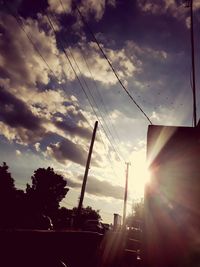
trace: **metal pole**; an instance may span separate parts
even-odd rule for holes
[[[98,121],[96,121],[95,124],[92,137],[89,151],[86,165],[85,172],[82,185],[81,193],[78,207],[77,212],[77,217],[79,217],[81,212],[84,196],[86,184],[87,182],[88,173],[90,164],[91,157],[94,143],[96,132],[98,124]]]
[[[126,214],[127,199],[128,187],[128,175],[130,162],[126,162],[127,167],[126,172],[125,188],[124,197],[124,201],[123,216],[123,226],[125,226]]]
[[[190,9],[191,26],[191,46],[192,62],[192,81],[193,97],[193,112],[194,122],[194,126],[195,128],[197,124],[196,111],[196,89],[195,72],[195,64],[194,47],[194,36],[193,19],[193,0],[191,0]]]

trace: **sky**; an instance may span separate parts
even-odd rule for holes
[[[99,121],[83,204],[99,210],[104,222],[112,222],[114,212],[122,215],[126,169],[126,163],[130,161],[129,176],[128,213],[131,209],[131,204],[142,197],[147,174],[145,165],[148,124],[162,125],[193,126],[193,109],[191,73],[190,10],[186,5],[187,1],[165,0],[82,0],[78,1],[66,0],[46,0],[38,1],[17,0],[5,1],[1,2],[0,15],[0,163],[6,162],[18,188],[25,189],[36,169],[40,167],[51,167],[66,178],[69,191],[60,205],[70,208],[78,205],[85,166],[95,121]],[[199,118],[199,83],[198,72],[200,67],[199,56],[199,42],[200,0],[194,0],[194,37],[196,72],[197,118]],[[120,84],[99,46],[100,46],[124,87]],[[128,96],[127,92],[132,96],[133,100]],[[148,116],[146,118],[141,110]]]

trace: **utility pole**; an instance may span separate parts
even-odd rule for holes
[[[96,121],[95,124],[92,137],[90,146],[88,156],[86,165],[85,172],[82,185],[81,193],[78,207],[77,212],[77,217],[79,218],[81,212],[84,196],[87,180],[88,174],[90,163],[93,147],[96,134],[97,127],[98,125],[98,121]]]
[[[192,64],[192,82],[193,98],[193,113],[194,123],[194,127],[198,126],[197,125],[196,110],[196,89],[195,72],[195,63],[194,46],[194,35],[193,18],[193,0],[190,0],[190,13],[191,29],[190,31],[191,35],[191,48]]]
[[[123,226],[125,226],[126,212],[127,201],[128,185],[128,181],[129,165],[131,164],[130,162],[126,162],[127,169],[126,170],[126,174],[125,185],[124,200],[123,216]]]

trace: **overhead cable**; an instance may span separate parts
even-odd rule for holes
[[[104,123],[109,135],[110,135],[109,139],[110,139],[110,136],[114,142],[116,147],[114,149],[118,151],[118,156],[121,157],[120,154],[119,150],[116,148],[118,147],[114,137],[110,129],[109,128],[102,112],[98,106],[98,105],[93,95],[92,94],[88,84],[84,77],[84,75],[81,70],[70,48],[66,48],[69,52],[83,80],[84,84],[88,91],[96,107],[99,112],[101,118],[100,119],[96,112],[96,111],[93,110],[98,120],[104,131],[105,131],[104,127],[101,121],[102,120]],[[48,20],[51,27],[55,29],[55,28],[53,25],[52,21],[49,16],[48,14],[47,16]],[[90,68],[89,67],[86,60],[84,56],[82,54],[83,59],[84,59],[88,69]],[[97,85],[96,88],[96,89],[98,92],[101,100],[103,101],[103,100],[98,90]],[[87,98],[89,98],[85,90],[81,87],[85,94]],[[62,41],[62,40],[60,36],[59,37],[61,43]],[[61,46],[64,47],[63,42],[62,44],[60,43]],[[71,61],[68,56],[68,58],[67,59]],[[123,161],[125,162],[125,160],[123,157]],[[94,85],[96,85],[96,84],[94,81]],[[78,77],[80,80],[80,81],[82,80]],[[63,5],[62,8],[64,9]],[[66,39],[64,38],[63,38],[64,40]],[[89,104],[92,105],[92,103]],[[111,142],[111,140],[109,140],[110,142]],[[90,72],[91,74],[91,72],[89,69]],[[78,76],[77,74],[76,77]],[[117,139],[119,140],[119,138]],[[119,141],[117,142],[119,143]],[[107,136],[107,133],[106,134]],[[116,134],[117,136],[117,133]]]
[[[114,68],[112,64],[106,55],[99,43],[91,29],[89,25],[83,16],[80,10],[76,4],[74,2],[75,8],[76,8],[78,12],[80,17],[84,24],[85,25],[92,36],[96,43],[104,58],[105,58],[114,74],[118,81],[121,86],[127,94],[129,97],[137,107],[143,114],[149,122],[151,124],[153,123],[144,111],[135,100],[123,84],[117,73]],[[61,1],[63,0],[59,0]]]
[[[104,127],[101,122],[98,115],[97,114],[91,102],[83,85],[73,65],[68,55],[65,50],[64,46],[61,39],[59,37],[60,42],[59,43],[63,52],[69,63],[80,85],[80,86],[89,102],[95,115],[99,121],[109,142],[110,142],[111,146],[115,152],[119,160],[121,161],[121,157],[118,152],[117,152],[105,130]],[[54,26],[48,14],[46,14],[49,24],[53,31],[56,36],[56,31]]]
[[[5,6],[11,14],[15,19],[21,29],[25,34],[27,38],[35,50],[36,52],[43,61],[47,67],[50,71],[52,75],[59,85],[62,87],[63,91],[65,91],[65,88],[58,78],[57,76],[48,63],[38,48],[35,44],[30,33],[28,34],[24,28],[23,23],[18,16],[18,15],[13,13],[13,12],[7,4],[6,2],[5,5]],[[93,128],[90,124],[86,118],[87,123],[92,130]],[[74,102],[73,99],[72,102]]]

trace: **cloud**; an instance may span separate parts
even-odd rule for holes
[[[29,145],[29,144],[37,142],[43,139],[46,133],[46,130],[42,127],[33,131],[25,128],[21,127],[14,128],[7,125],[1,121],[0,122],[0,133],[5,137],[11,142],[13,142],[13,141],[22,145]]]
[[[41,128],[41,119],[33,115],[33,114],[23,101],[22,101],[14,96],[10,93],[6,91],[1,87],[0,88],[0,118],[3,122],[12,127],[22,127],[33,131]]]
[[[157,112],[155,111],[153,111],[151,117],[150,118],[151,120],[159,122],[160,120],[160,118]]]
[[[80,5],[79,7],[83,16],[89,18],[91,14],[94,15],[95,20],[97,21],[101,20],[105,12],[107,6],[111,5],[109,6],[115,7],[116,3],[116,0],[108,0],[110,1],[102,0],[82,0]]]
[[[37,144],[36,142],[34,146],[36,151],[38,152],[42,151],[40,149],[40,143],[38,141]]]
[[[139,45],[133,41],[128,40],[127,42],[126,40],[126,46],[127,56],[135,55],[141,62],[142,64],[143,60],[142,56],[143,57],[160,61],[166,60],[168,56],[166,51],[162,50],[157,50],[147,46],[143,45]]]
[[[78,164],[85,166],[87,157],[87,152],[83,150],[81,146],[78,145],[67,139],[62,140],[62,141],[55,144],[49,144],[49,146],[47,148],[47,154],[52,157],[56,159],[59,162],[63,164],[65,164],[70,161],[71,161]]]
[[[92,131],[90,129],[81,127],[76,125],[70,125],[69,123],[62,121],[56,121],[55,124],[55,126],[64,131],[66,131],[72,136],[76,135],[83,138],[88,139],[90,140],[92,135]]]
[[[46,24],[45,26],[41,15],[38,21],[30,19],[22,20],[22,24],[25,30],[35,45],[34,47],[23,31],[19,27],[14,18],[5,14],[0,14],[0,19],[6,23],[0,23],[0,30],[2,35],[0,39],[0,51],[1,55],[0,64],[0,74],[2,78],[0,84],[5,86],[7,91],[9,91],[18,96],[18,98],[26,102],[29,106],[33,114],[41,118],[51,119],[52,115],[58,112],[64,114],[66,113],[66,109],[65,102],[73,103],[72,97],[67,97],[65,93],[60,89],[55,89],[54,85],[50,84],[48,89],[42,89],[42,86],[46,85],[52,82],[57,82],[61,80],[62,72],[61,62],[59,57],[60,53],[57,47],[56,40],[53,33],[43,30],[48,28]],[[57,77],[57,80],[52,80],[52,74],[51,69]],[[47,64],[43,61],[45,60]]]
[[[68,176],[66,179],[67,181],[67,186],[71,188],[81,188],[81,183],[72,179],[71,180]]]
[[[62,90],[58,89],[47,89],[41,92],[40,91],[27,89],[22,91],[20,97],[29,104],[30,107],[33,113],[40,117],[45,118],[50,120],[56,113],[60,113],[61,114],[66,115],[69,109],[69,113],[73,106],[73,103],[70,98],[66,96],[66,95]]]
[[[127,81],[129,80],[137,86],[137,84],[140,88],[144,88],[144,84],[137,80],[137,75],[142,73],[144,70],[143,64],[144,65],[148,62],[156,61],[154,62],[158,63],[162,63],[168,60],[168,54],[165,50],[157,49],[157,50],[147,46],[143,46],[139,45],[133,41],[127,40],[121,49],[112,49],[101,43],[100,44],[104,51],[123,83],[127,86]],[[80,41],[77,47],[69,48],[73,55],[72,62],[75,60],[78,65],[81,72],[77,71],[79,76],[83,75],[89,79],[93,79],[101,83],[106,88],[110,88],[110,86],[119,83],[115,76],[108,63],[102,55],[97,46],[95,42],[91,42],[87,43],[83,41]],[[74,73],[70,71],[72,73],[67,75],[71,80],[75,79]],[[88,69],[88,65],[93,67],[90,69]]]
[[[16,150],[16,155],[19,156],[21,155],[21,151],[20,150]]]
[[[105,0],[85,0],[83,1],[82,2],[80,8],[81,11],[84,16],[88,16],[89,14],[93,13],[96,20],[99,21],[102,17],[104,13],[106,4],[105,5]]]
[[[14,129],[10,127],[4,123],[0,121],[0,131],[1,135],[5,136],[11,143],[14,140],[22,142],[21,138],[20,138],[15,129]]]
[[[90,79],[92,78],[95,80],[107,85],[112,84],[116,84],[117,80],[110,67],[108,63],[102,55],[97,46],[95,42],[80,42],[78,47],[69,48],[78,65],[80,70],[81,70],[81,74]],[[126,47],[118,50],[114,50],[105,46],[106,45],[100,44],[108,58],[112,63],[117,72],[119,77],[123,79],[134,76],[134,74],[140,71],[140,63],[134,55],[135,54],[127,56],[127,52]],[[75,78],[73,73],[71,70],[71,75],[68,75],[72,81]],[[92,66],[92,69],[89,71],[87,66]],[[86,65],[84,58],[88,60]],[[71,58],[72,63],[74,58]],[[92,77],[90,76],[92,71]]]
[[[185,121],[186,121],[191,117],[192,109],[189,105],[186,104],[189,102],[185,101],[180,105],[178,99],[176,105],[176,112],[172,109],[170,110],[168,107],[164,106],[161,105],[157,111],[153,111],[151,118],[153,120],[154,124],[163,125],[181,125],[179,126],[183,125],[188,126],[188,125],[189,124],[185,125]],[[175,112],[176,113],[176,117],[175,114]]]
[[[7,90],[0,87],[0,126],[1,132],[8,140],[12,141],[14,140],[20,143],[27,144],[40,141],[45,137],[47,133],[54,133],[65,138],[70,136],[72,139],[76,136],[86,139],[90,139],[92,134],[91,130],[86,127],[86,118],[81,112],[80,108],[76,102],[74,106],[70,100],[70,98],[66,99],[61,91],[55,91],[51,90],[37,93],[33,91],[21,91],[24,93],[21,97],[22,99],[17,98]]]
[[[79,103],[75,96],[68,94],[63,90],[64,86],[55,83],[62,78],[62,54],[57,48],[57,44],[54,35],[48,28],[43,16],[39,15],[38,20],[29,19],[21,19],[24,26],[25,31],[30,34],[33,42],[42,56],[53,71],[57,76],[59,80],[52,79],[52,73],[37,52],[28,39],[25,33],[21,30],[13,17],[5,14],[0,13],[0,31],[1,35],[0,42],[0,85],[6,89],[0,91],[2,104],[0,108],[0,125],[1,133],[9,140],[18,142],[25,145],[41,141],[46,133],[52,131],[58,134],[61,134],[61,127],[64,132],[64,125],[59,124],[53,127],[53,122],[57,116],[66,116],[72,120],[77,133],[85,137],[89,134],[83,125],[88,121],[82,113]],[[61,135],[66,137],[66,133]],[[66,79],[61,81],[65,83]]]
[[[101,20],[103,16],[107,5],[114,7],[115,7],[116,3],[116,0],[108,0],[110,1],[102,0],[81,0],[79,4],[79,8],[84,17],[89,18],[92,14],[97,22],[98,21]],[[57,14],[67,13],[68,15],[71,11],[72,13],[72,0],[62,0],[62,6],[60,2],[61,1],[49,0],[48,0],[49,8],[49,10],[56,13]]]
[[[43,121],[39,117],[35,116],[26,104],[21,100],[17,98],[9,92],[4,90],[4,88],[0,87],[0,129],[2,134],[9,140],[15,140],[16,142],[25,144],[35,142],[41,139],[46,133],[46,131],[43,126]]]
[[[122,200],[124,195],[124,189],[122,186],[114,185],[111,183],[107,181],[98,179],[93,176],[89,176],[87,181],[86,190],[87,193],[93,195],[100,197],[107,197],[111,198],[118,199]],[[81,175],[80,175],[76,178],[78,179],[71,179],[67,178],[68,184],[69,187],[76,188],[80,188],[82,185],[83,176]]]
[[[62,0],[62,6],[60,2],[61,1],[49,0],[48,0],[49,8],[49,10],[54,12],[58,14],[65,13],[63,12],[69,13],[71,12],[72,4],[72,0]],[[64,7],[64,11],[63,9]]]
[[[143,12],[152,14],[157,15],[167,14],[172,16],[179,20],[183,20],[188,12],[187,3],[183,1],[182,2],[174,0],[153,0],[155,1],[147,0],[137,0],[138,5],[139,7]],[[200,1],[194,1],[193,8],[194,10],[198,10],[200,7]]]
[[[175,0],[157,0],[153,2],[149,0],[142,0],[138,1],[138,5],[143,12],[146,12],[154,14],[160,14],[158,15],[164,14],[168,12],[172,14],[173,16],[177,17],[179,11],[178,10],[177,4]]]
[[[105,197],[110,197],[123,200],[124,191],[124,188],[120,186],[112,184],[107,181],[101,181],[96,178],[92,176],[93,177],[89,177],[88,180],[86,188],[86,192],[93,195]]]
[[[39,83],[47,84],[50,80],[50,76],[52,73],[43,60],[38,54],[33,46],[31,42],[26,35],[19,26],[15,19],[11,16],[0,13],[0,26],[1,30],[2,38],[0,38],[0,48],[1,56],[2,60],[0,60],[0,74],[5,78],[9,78],[12,86],[25,84],[30,87]],[[29,36],[39,52],[46,60],[47,63],[56,75],[61,75],[61,68],[60,63],[58,57],[59,52],[56,46],[56,41],[54,35],[50,33],[45,32],[40,26],[38,21],[30,19],[22,20],[22,24],[24,29]]]

